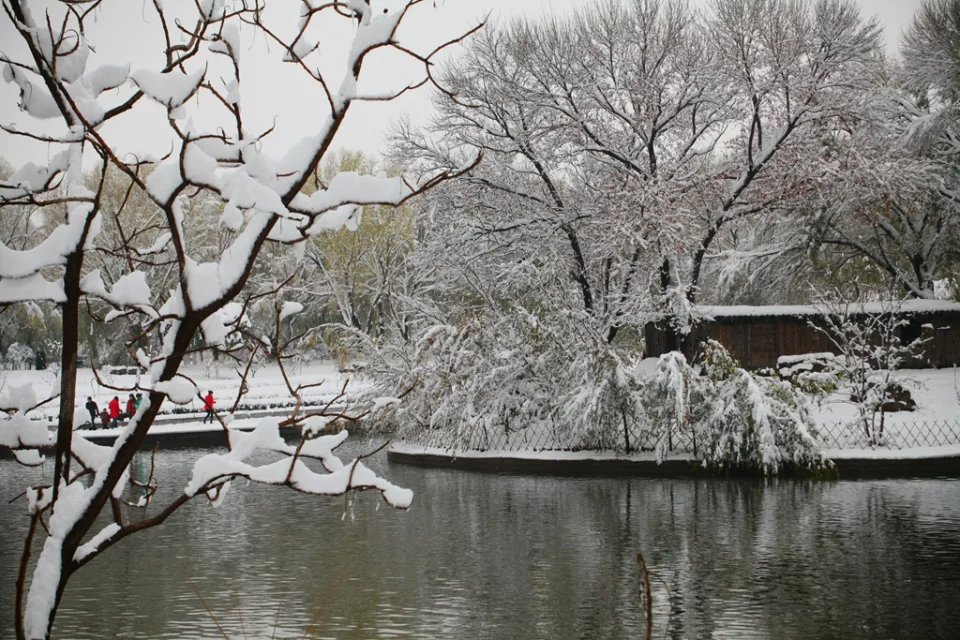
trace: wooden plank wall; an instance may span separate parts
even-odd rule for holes
[[[712,338],[724,345],[745,368],[775,367],[778,356],[823,352],[837,352],[826,335],[810,326],[807,318],[783,316],[745,316],[700,323],[691,333],[684,348],[685,356],[692,361],[699,355],[701,342]],[[922,336],[928,339],[920,358],[904,363],[904,368],[941,367],[960,366],[960,314],[953,311],[912,315],[912,323],[932,324],[935,329],[923,329]],[[644,327],[644,337],[648,356],[660,356],[664,350],[664,333],[651,322]]]

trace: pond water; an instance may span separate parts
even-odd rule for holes
[[[489,474],[391,465],[382,454],[369,465],[417,493],[412,510],[403,513],[381,505],[374,493],[358,496],[351,507],[342,499],[319,499],[272,487],[236,486],[218,510],[199,500],[186,506],[162,527],[129,538],[80,571],[70,583],[53,631],[57,638],[481,638],[642,638],[645,627],[636,554],[642,553],[653,573],[654,638],[811,639],[957,638],[960,631],[960,479],[823,482],[778,480],[572,478]],[[0,464],[0,638],[12,637],[13,582],[26,523],[23,502],[6,503],[23,488],[23,469],[4,459]],[[199,451],[171,451],[157,455],[161,478],[182,477]],[[184,482],[167,479],[164,496],[168,499]]]

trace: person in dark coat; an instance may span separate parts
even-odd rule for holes
[[[96,428],[97,421],[100,413],[99,408],[97,404],[92,398],[93,397],[88,397],[86,402],[85,407],[88,412],[90,416],[90,428],[92,429]]]
[[[208,419],[213,424],[215,415],[214,410],[215,401],[212,390],[208,390],[208,394],[203,398],[204,406],[206,413],[202,422],[205,424]]]

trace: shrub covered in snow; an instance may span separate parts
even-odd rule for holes
[[[493,322],[489,317],[466,319],[458,326],[447,324],[430,326],[411,345],[395,342],[368,351],[364,369],[381,383],[368,393],[368,397],[402,397],[402,402],[384,406],[372,422],[381,426],[397,428],[401,435],[433,441],[454,448],[488,448],[525,441],[535,448],[562,446],[572,449],[636,449],[629,433],[642,415],[640,384],[636,372],[636,358],[600,340],[573,341],[571,335],[581,334],[573,329],[582,319],[553,317],[549,323],[528,310],[517,309]]]
[[[647,410],[645,427],[650,436],[652,448],[656,450],[660,459],[673,448],[675,440],[684,439],[691,443],[693,452],[697,453],[691,401],[696,402],[696,395],[700,389],[698,374],[687,362],[681,352],[668,352],[659,358],[655,372],[644,381],[643,394],[643,403]]]
[[[692,367],[679,352],[668,353],[661,357],[653,374],[644,381],[644,399],[647,431],[660,457],[678,443],[687,447],[708,466],[728,470],[753,470],[768,474],[776,473],[782,468],[816,469],[828,464],[821,453],[808,396],[788,382],[744,370],[719,343],[711,340],[704,343],[704,354],[700,363]]]
[[[698,397],[694,430],[699,442],[699,452],[705,463],[721,468],[756,469],[766,474],[775,473],[782,467],[816,469],[828,464],[821,451],[808,397],[791,384],[773,377],[758,375],[742,369],[729,353],[717,341],[706,341],[701,376],[697,379]]]
[[[9,346],[5,355],[4,360],[8,368],[15,369],[23,369],[32,368],[35,357],[33,349],[27,345],[16,342]]]
[[[593,449],[611,449],[629,452],[641,448],[630,426],[644,423],[645,412],[642,379],[637,375],[636,359],[625,352],[605,343],[594,343],[592,349],[573,361],[565,371],[569,374],[569,387],[556,414],[560,427],[557,431],[568,438],[579,432],[578,447]]]
[[[920,335],[914,338],[904,337],[903,328],[911,324],[908,316],[902,312],[903,301],[883,303],[879,313],[861,313],[856,305],[836,297],[821,300],[822,317],[812,325],[829,339],[839,355],[825,361],[825,373],[834,377],[838,384],[847,390],[849,399],[857,408],[856,427],[870,445],[883,441],[885,407],[896,387],[892,373],[920,355],[927,339]]]
[[[399,345],[372,353],[367,370],[381,382],[369,392],[369,397],[400,397],[402,402],[380,403],[373,423],[398,429],[399,436],[456,450],[511,448],[589,449],[623,451],[654,450],[661,461],[669,451],[686,450],[700,457],[706,466],[726,470],[746,470],[772,474],[785,468],[818,469],[829,464],[822,455],[808,396],[788,382],[743,370],[718,342],[706,342],[703,361],[692,367],[678,351],[662,355],[653,372],[644,376],[631,352],[601,341],[573,343],[559,339],[560,327],[548,327],[530,314],[513,313],[495,324],[475,320],[461,326],[439,325],[428,328],[407,352]]]
[[[379,424],[397,427],[404,433],[440,432],[451,445],[486,448],[495,432],[509,433],[542,423],[549,418],[548,386],[544,384],[545,360],[537,355],[517,325],[506,321],[489,325],[475,319],[458,327],[446,324],[430,326],[408,347],[399,343],[385,349],[371,351],[365,370],[377,376],[383,383],[376,393],[403,397],[403,402],[387,406],[377,417]]]

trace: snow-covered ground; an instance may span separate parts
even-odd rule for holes
[[[960,375],[955,369],[925,369],[921,370],[901,370],[894,374],[895,380],[910,392],[917,407],[912,411],[887,412],[883,415],[882,449],[916,453],[923,448],[960,445]],[[840,389],[824,400],[817,411],[817,416],[828,455],[837,451],[858,449],[869,450],[874,448],[867,445],[867,438],[857,424],[857,406],[850,401],[850,390]],[[876,416],[874,422],[875,428],[879,428],[880,417]]]
[[[889,425],[908,423],[955,421],[960,420],[960,370],[952,369],[908,369],[897,371],[894,375],[895,379],[910,392],[918,407],[914,411],[887,413],[884,422]],[[821,424],[827,425],[854,421],[857,415],[857,408],[849,399],[849,391],[839,390],[824,401],[818,413]]]
[[[287,365],[287,372],[294,387],[298,385],[319,384],[302,392],[305,403],[326,402],[335,397],[347,382],[348,391],[357,391],[370,383],[353,376],[341,373],[333,361]],[[184,365],[180,372],[196,382],[201,393],[212,390],[216,399],[216,406],[219,411],[226,411],[232,406],[239,389],[239,376],[226,362],[216,368],[200,365]],[[255,370],[248,381],[249,389],[241,401],[240,408],[294,404],[279,369],[274,363]],[[56,393],[58,381],[53,371],[18,370],[14,371],[0,371],[0,396],[10,386],[32,383],[38,399],[44,399]],[[120,392],[100,386],[91,370],[85,368],[78,371],[76,408],[82,409],[88,396],[92,397],[103,409],[114,395],[119,396],[123,407],[130,392]],[[108,384],[125,387],[134,387],[138,381],[135,375],[110,375],[101,372],[101,378]],[[169,402],[163,404],[162,413],[171,413],[174,409],[187,410],[201,416],[203,403],[199,398],[194,398],[190,404],[179,407]],[[53,420],[59,410],[59,401],[55,398],[36,412]]]
[[[894,449],[913,449],[933,445],[960,445],[960,372],[952,369],[901,370],[894,375],[910,391],[918,406],[915,411],[888,413],[885,418],[885,432],[890,439],[887,445]],[[348,391],[355,392],[369,385],[369,381],[340,372],[332,361],[292,365],[288,371],[292,384],[320,384],[302,392],[306,403],[320,403],[334,399],[347,382]],[[849,393],[841,390],[831,395],[819,406],[818,419],[830,434],[825,445],[832,450],[858,448],[859,435],[854,427],[844,428],[856,421],[856,406],[849,401]],[[255,370],[250,379],[249,390],[241,402],[240,409],[291,406],[292,402],[278,367],[273,364]],[[213,390],[219,411],[229,410],[239,389],[239,376],[223,363],[218,370],[198,365],[186,365],[182,372],[197,383],[200,391]],[[167,402],[152,432],[158,433],[220,429],[219,425],[201,425],[202,401],[196,397],[189,405],[182,407]],[[50,371],[0,371],[0,396],[8,387],[33,383],[38,398],[45,398],[55,391],[57,377]],[[78,376],[77,408],[82,408],[87,396],[91,396],[104,408],[111,397],[118,394],[124,403],[127,392],[118,392],[99,386],[91,370],[81,369]],[[546,443],[525,441],[531,434],[524,430],[515,435],[519,439],[509,450],[552,448]],[[136,385],[136,377],[101,374],[105,382],[120,386]],[[232,422],[232,428],[252,428],[258,422],[256,410]],[[58,411],[58,400],[52,400],[38,412],[52,422]],[[943,439],[925,438],[923,432],[929,429],[938,429]],[[99,430],[102,435],[109,435],[113,430]],[[170,424],[172,418],[179,424]],[[170,415],[175,408],[177,415]]]

